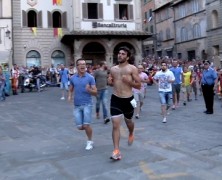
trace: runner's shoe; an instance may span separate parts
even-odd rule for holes
[[[93,148],[93,141],[87,141],[85,149],[88,150],[94,149]]]
[[[134,139],[134,135],[129,135],[128,140],[128,144],[129,146],[133,144]]]
[[[112,154],[110,158],[110,159],[117,160],[121,160],[122,156],[121,158],[121,154],[119,150],[117,149],[115,149]]]
[[[106,124],[110,122],[110,119],[109,118],[105,118],[104,120],[104,124]]]

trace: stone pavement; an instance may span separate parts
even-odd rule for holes
[[[219,100],[215,100],[215,113],[212,115],[207,115],[203,113],[204,105],[201,95],[198,100],[190,102],[186,106],[182,106],[175,110],[171,111],[166,124],[162,124],[162,118],[160,114],[160,104],[158,98],[157,90],[155,86],[148,86],[148,92],[142,112],[141,118],[135,120],[135,143],[131,146],[127,145],[128,132],[125,124],[122,122],[121,131],[121,150],[123,157],[121,161],[113,162],[109,158],[113,149],[111,134],[112,127],[111,123],[104,125],[102,119],[98,121],[93,113],[93,124],[95,148],[91,151],[84,151],[86,138],[84,132],[77,130],[73,123],[72,108],[72,104],[60,100],[60,91],[58,87],[49,88],[45,91],[40,93],[35,92],[20,94],[17,96],[10,96],[4,103],[0,103],[0,180],[93,180],[166,180],[222,180],[222,109]]]

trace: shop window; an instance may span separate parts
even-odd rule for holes
[[[62,64],[66,65],[65,60],[65,55],[62,51],[58,50],[57,50],[53,52],[51,56],[52,62],[52,63],[54,66],[58,66],[58,65]]]
[[[26,56],[26,63],[27,67],[36,66],[40,66],[41,64],[41,58],[40,53],[34,50],[30,51],[29,51]]]
[[[86,19],[103,19],[103,4],[101,3],[82,3],[82,10],[83,18]]]
[[[114,16],[115,20],[133,20],[133,5],[123,4],[114,4]]]

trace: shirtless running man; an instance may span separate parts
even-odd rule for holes
[[[128,146],[132,144],[134,139],[134,123],[132,120],[134,109],[136,106],[136,102],[133,97],[132,88],[141,89],[141,81],[137,69],[134,65],[130,65],[128,62],[131,54],[129,49],[126,47],[120,47],[118,55],[118,65],[112,67],[108,79],[108,84],[113,86],[113,93],[111,97],[110,110],[112,121],[113,126],[112,135],[113,140],[114,150],[112,154],[111,159],[117,160],[121,160],[121,154],[119,149],[120,135],[120,127],[121,123],[122,115],[124,116],[125,122],[129,130]]]

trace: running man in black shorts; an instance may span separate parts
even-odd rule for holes
[[[111,67],[110,74],[108,80],[109,85],[113,86],[113,93],[111,98],[110,111],[113,126],[112,135],[113,140],[114,150],[112,154],[111,159],[117,160],[121,160],[121,154],[119,149],[120,135],[120,130],[121,120],[123,116],[127,126],[129,130],[129,134],[128,143],[130,146],[133,142],[134,138],[134,123],[132,120],[134,109],[136,106],[136,102],[133,96],[132,92],[132,88],[141,89],[141,81],[138,72],[137,68],[133,65],[129,64],[128,60],[129,60],[131,54],[129,48],[125,47],[120,47],[118,55],[118,65]]]

